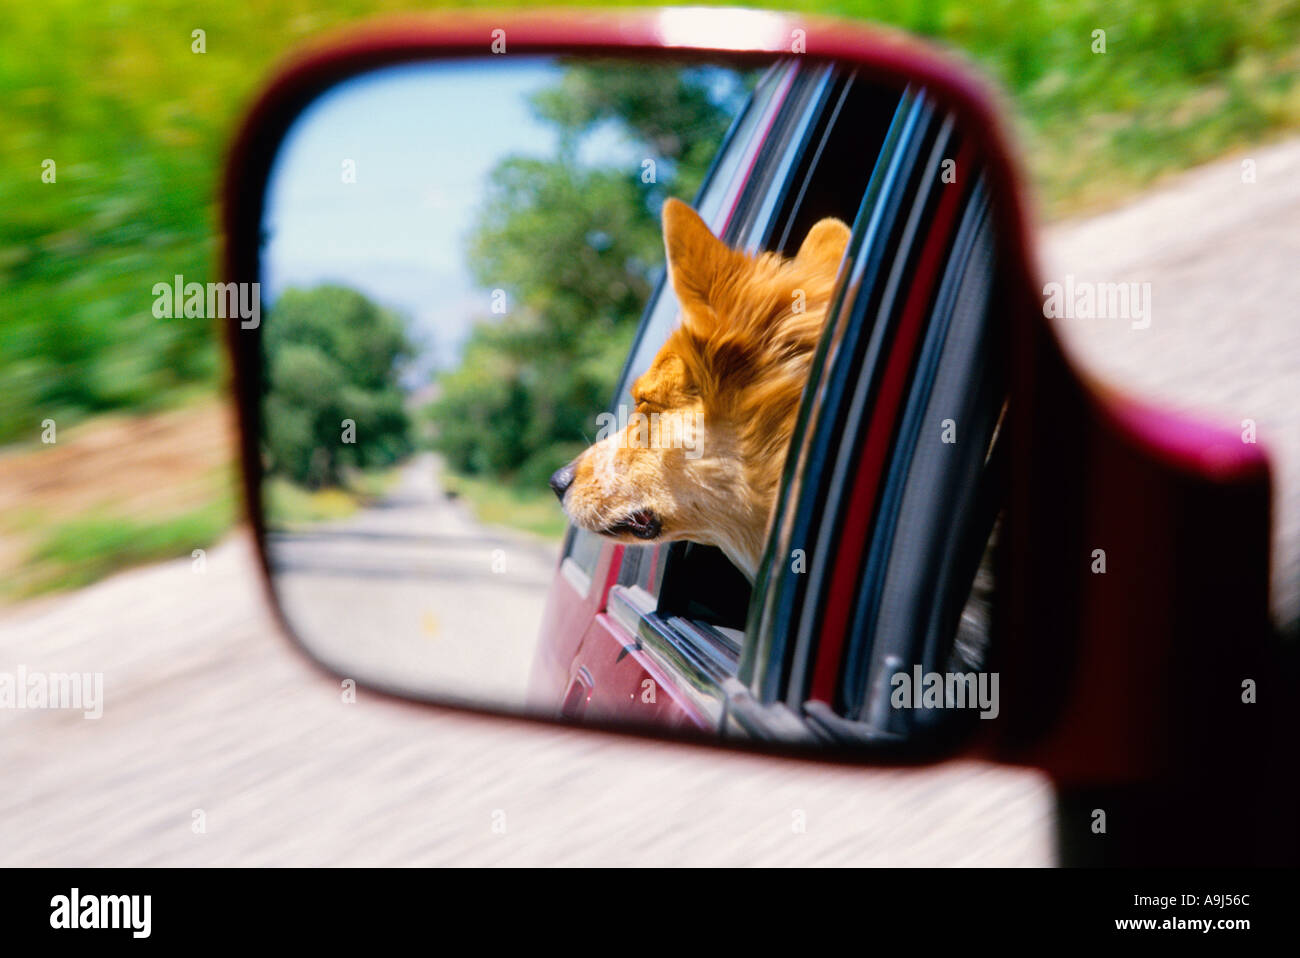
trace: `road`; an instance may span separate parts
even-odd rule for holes
[[[1039,776],[972,764],[919,772],[872,772],[779,761],[494,720],[378,700],[362,692],[348,704],[338,681],[314,670],[277,634],[253,582],[251,547],[241,536],[210,552],[201,574],[188,559],[126,573],[73,595],[23,608],[5,619],[0,645],[8,662],[53,671],[102,671],[105,711],[98,721],[58,711],[0,711],[0,762],[7,787],[0,791],[0,865],[179,865],[588,864],[651,865],[1044,863],[1049,857],[1048,789]]]
[[[557,545],[510,532],[487,529],[474,520],[464,503],[444,497],[437,479],[439,465],[434,455],[420,455],[402,471],[397,485],[381,502],[345,519],[271,537],[269,551],[276,568],[276,588],[294,630],[315,655],[361,682],[418,691],[443,698],[523,707],[538,627],[557,558]]]
[[[1048,864],[1052,854],[1050,789],[1036,773],[964,762],[917,771],[862,770],[762,759],[423,709],[360,695],[350,703],[335,679],[315,670],[278,636],[255,582],[249,544],[240,535],[211,551],[201,572],[187,559],[126,573],[80,592],[17,607],[0,617],[0,668],[103,672],[106,703],[102,719],[55,711],[0,711],[0,865],[347,864],[885,865]],[[1256,152],[1258,183],[1239,184],[1240,157],[1198,171],[1120,211],[1048,232],[1045,271],[1153,283],[1153,323],[1142,332],[1082,321],[1064,330],[1071,348],[1095,375],[1124,379],[1157,398],[1233,420],[1250,414],[1273,449],[1279,476],[1276,607],[1283,616],[1293,609],[1300,458],[1296,303],[1300,301],[1296,224],[1300,223],[1300,140]]]

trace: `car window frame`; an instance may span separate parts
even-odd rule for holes
[[[777,235],[787,242],[803,199],[818,170],[817,164],[850,86],[859,80],[856,71],[837,71],[824,64],[813,75],[813,82],[797,102],[797,112],[789,118],[783,141],[776,146],[782,154],[767,165],[758,178],[750,177],[744,185],[735,227],[716,230],[726,242],[754,251],[769,247]],[[680,676],[703,713],[719,715],[718,703],[725,707],[728,685],[734,682],[744,648],[742,630],[730,630],[685,616],[665,612],[646,589],[620,582],[611,587],[606,605],[611,616],[637,641],[639,650],[649,653],[671,674]],[[623,562],[632,550],[645,550],[656,555],[661,575],[669,546],[623,547]],[[719,673],[704,662],[721,647],[730,652],[726,670]],[[757,205],[758,215],[745,216],[746,202]],[[870,179],[864,175],[862,189],[865,196]],[[790,109],[788,100],[780,109]]]
[[[804,575],[784,566],[792,545],[807,552],[814,523],[832,492],[829,475],[817,478],[815,489],[805,489],[805,462],[824,460],[846,412],[842,396],[855,382],[840,357],[858,350],[858,342],[872,331],[847,320],[861,296],[870,295],[883,260],[884,244],[876,240],[882,230],[891,233],[902,197],[892,189],[906,160],[905,152],[922,107],[914,90],[904,90],[853,226],[846,255],[847,266],[828,312],[831,320],[813,359],[808,389],[802,402],[782,480],[768,545],[754,584],[760,600],[752,605],[745,633],[749,636],[737,678],[754,702],[769,706],[780,702],[788,655],[793,653],[791,629],[804,600]],[[831,378],[822,383],[823,371]]]
[[[965,143],[947,141],[955,123],[951,115],[932,109],[924,91],[918,91],[911,105],[900,103],[898,141],[881,154],[902,177],[900,190],[888,168],[879,193],[887,223],[876,242],[855,222],[848,258],[850,276],[814,364],[809,389],[792,444],[803,447],[787,461],[778,514],[759,575],[766,591],[747,627],[746,662],[732,689],[728,720],[734,734],[879,745],[899,736],[857,714],[844,718],[841,701],[813,689],[813,672],[824,673],[838,689],[857,679],[857,706],[870,700],[860,661],[873,661],[880,595],[893,551],[893,535],[915,446],[900,447],[898,433],[910,415],[915,429],[916,405],[927,406],[936,381],[928,379],[920,396],[915,378],[943,285],[949,281],[949,255],[974,207],[991,230],[987,187],[978,158]],[[934,282],[924,287],[920,330],[913,329],[902,392],[893,407],[880,474],[875,478],[864,546],[852,582],[845,628],[830,650],[823,649],[829,570],[835,570],[839,590],[844,592],[841,549],[845,505],[859,504],[854,482],[865,465],[859,461],[869,428],[881,428],[865,414],[875,411],[875,379],[895,360],[897,324],[914,291],[920,258],[933,241],[944,251]],[[984,530],[977,553],[964,542],[955,548],[973,581],[1002,500],[996,442],[1006,410],[1005,389],[1001,389],[980,463],[979,489],[971,509],[978,517],[962,516],[963,529]],[[980,170],[953,199],[937,185],[937,161],[952,152],[959,168]],[[809,575],[776,574],[777,588],[770,587],[780,557],[795,539],[808,546]],[[938,736],[970,724],[963,714],[943,728],[943,715],[921,732]],[[937,665],[938,646],[929,632],[919,643],[929,669]],[[946,220],[932,236],[941,198],[948,201]],[[990,259],[989,296],[1000,280],[996,261]],[[986,299],[980,336],[993,335]],[[783,603],[790,618],[784,622],[772,615]],[[836,363],[845,366],[835,389]],[[824,465],[827,450],[835,460],[828,470]],[[861,211],[869,215],[870,190]]]

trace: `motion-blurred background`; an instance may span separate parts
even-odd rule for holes
[[[295,43],[368,14],[410,8],[402,2],[276,2],[246,7],[127,0],[106,4],[53,0],[35,5],[3,0],[0,52],[0,438],[0,601],[81,586],[130,565],[188,554],[219,539],[237,521],[217,337],[207,320],[157,319],[151,310],[153,285],[179,274],[189,281],[216,281],[215,186],[227,138],[261,80]],[[1300,125],[1300,3],[1290,0],[1228,5],[1214,0],[1078,0],[970,3],[953,0],[833,0],[775,6],[884,21],[941,41],[967,54],[1008,92],[1042,211],[1050,219],[1106,208],[1169,174]],[[564,409],[543,424],[511,422],[517,410],[556,406],[531,394],[546,389],[545,363],[570,359],[530,345],[532,370],[515,345],[480,336],[459,374],[445,377],[444,420],[475,431],[472,445],[443,430],[445,452],[486,519],[506,517],[553,535],[556,518],[540,482],[576,443]],[[571,289],[542,268],[525,294],[560,311],[566,300],[589,301],[625,278],[627,295],[603,312],[610,355],[623,354],[645,292],[642,278],[591,276],[587,288]],[[346,514],[382,480],[339,473],[308,477],[302,469],[279,489],[282,512],[312,516]],[[545,182],[536,174],[528,189],[564,189],[593,209],[544,227],[554,235],[625,201],[618,183]],[[545,117],[561,132],[598,123],[602,107],[570,89]],[[670,192],[690,197],[708,159],[691,156],[691,143],[660,145],[679,170]],[[566,399],[584,417],[590,396],[608,397],[617,362],[594,363],[584,395]],[[492,394],[476,385],[484,367],[503,357],[516,369],[512,395],[498,378]],[[421,440],[419,416],[395,424],[394,454]],[[494,457],[490,423],[529,441]],[[622,234],[653,250],[655,224],[643,216]],[[485,210],[483,230],[495,225],[498,248],[515,226]],[[1105,53],[1096,52],[1096,30],[1105,30]]]

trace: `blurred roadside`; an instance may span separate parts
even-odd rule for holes
[[[170,411],[142,415],[114,414],[93,418],[58,435],[56,444],[11,447],[0,452],[0,600],[14,600],[57,589],[81,586],[127,566],[181,556],[210,545],[233,524],[236,512],[231,458],[234,434],[231,409],[207,397]]]

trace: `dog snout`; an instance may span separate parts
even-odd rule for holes
[[[559,500],[563,502],[566,492],[573,482],[575,473],[574,463],[570,462],[553,473],[549,480],[549,484]]]

